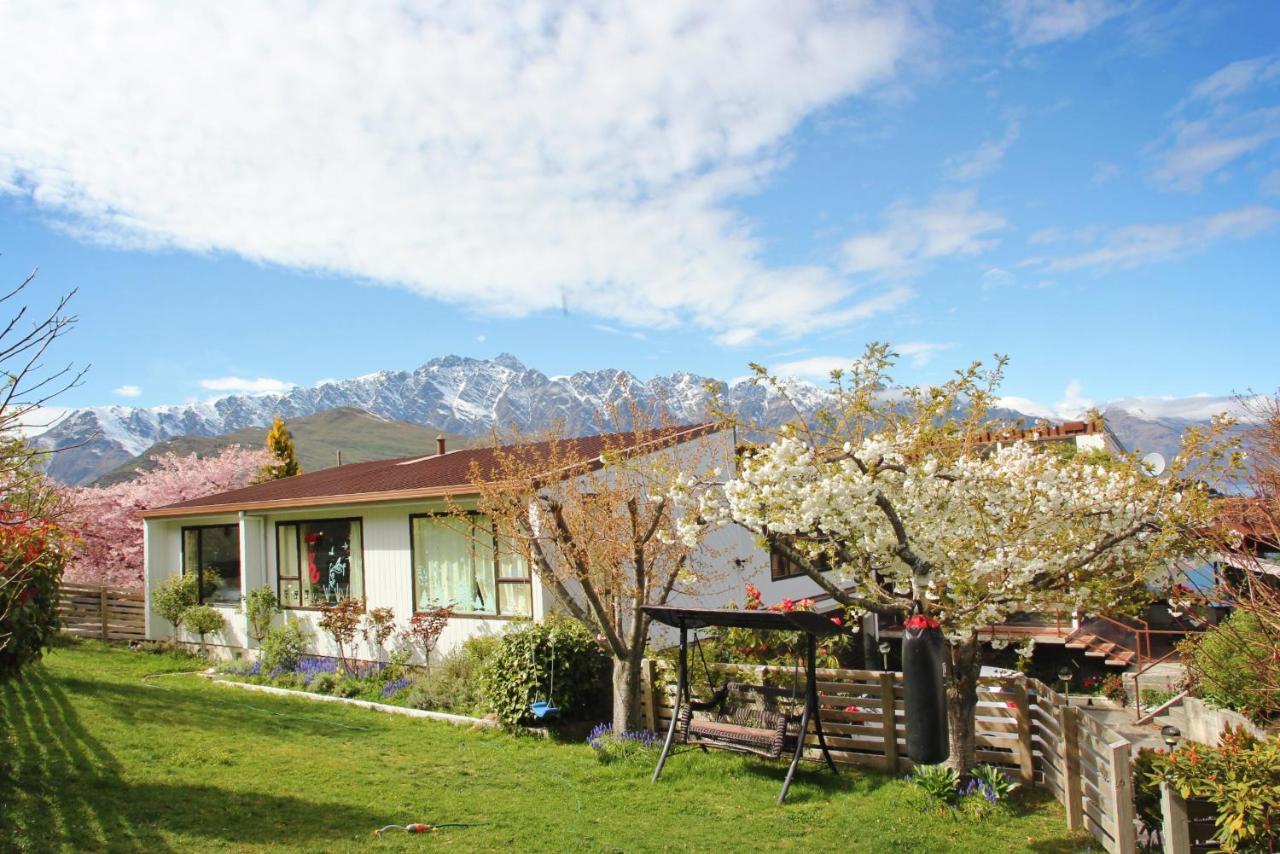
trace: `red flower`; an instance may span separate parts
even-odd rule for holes
[[[908,629],[936,629],[940,627],[939,622],[923,614],[916,614],[905,621],[904,626]]]
[[[839,616],[835,616],[830,618],[833,624],[837,626],[843,626],[843,619]]]

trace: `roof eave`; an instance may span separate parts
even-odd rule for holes
[[[211,504],[188,507],[163,507],[138,512],[140,518],[173,518],[189,516],[200,516],[234,512],[376,503],[433,498],[456,498],[472,496],[478,494],[472,485],[468,484],[463,488],[441,488],[385,491],[310,497]]]

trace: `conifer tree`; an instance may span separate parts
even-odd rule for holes
[[[302,470],[298,462],[292,436],[281,417],[276,415],[271,428],[266,437],[266,448],[274,461],[263,467],[259,481],[263,482],[301,474]]]

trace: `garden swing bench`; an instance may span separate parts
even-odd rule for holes
[[[772,759],[780,759],[789,748],[794,751],[777,803],[784,801],[803,753],[810,724],[816,734],[823,758],[834,774],[838,772],[826,745],[820,717],[816,680],[816,636],[837,634],[840,630],[827,617],[811,612],[679,608],[668,606],[643,606],[643,611],[656,621],[680,630],[676,705],[652,780],[656,782],[677,738],[685,744],[744,752]],[[806,669],[804,697],[801,714],[796,715],[794,679],[792,689],[729,682],[715,690],[709,699],[700,702],[691,696],[688,675],[689,631],[713,626],[803,632],[806,637]],[[779,708],[789,692],[791,696],[790,709]]]

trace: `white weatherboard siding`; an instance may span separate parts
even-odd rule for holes
[[[410,520],[411,515],[447,512],[445,500],[427,500],[341,505],[297,509],[152,518],[145,520],[146,534],[147,637],[172,638],[173,628],[151,610],[150,593],[161,581],[181,571],[182,527],[215,524],[239,524],[243,595],[265,585],[278,592],[277,524],[350,518],[361,520],[364,595],[368,609],[391,607],[402,630],[414,612]],[[702,550],[692,561],[699,578],[691,593],[674,595],[670,604],[721,607],[745,602],[745,585],[750,582],[760,588],[766,603],[815,595],[819,590],[811,580],[801,577],[772,582],[769,557],[750,532],[733,524],[709,531]],[[686,442],[680,448],[681,464],[707,478],[716,467],[725,477],[734,467],[734,435],[727,430]],[[448,623],[437,648],[437,655],[447,654],[472,636],[500,634],[512,624],[511,618],[456,616]],[[208,642],[234,651],[255,649],[242,605],[214,605],[227,619],[223,636],[209,636]],[[323,655],[336,655],[337,650],[330,637],[318,627],[319,611],[292,608],[274,622],[295,617],[312,637],[312,650]],[[552,592],[534,576],[532,587],[532,619],[539,620],[557,609]],[[362,642],[355,654],[364,659],[378,658],[378,652]],[[654,640],[662,644],[669,639],[655,626]]]

